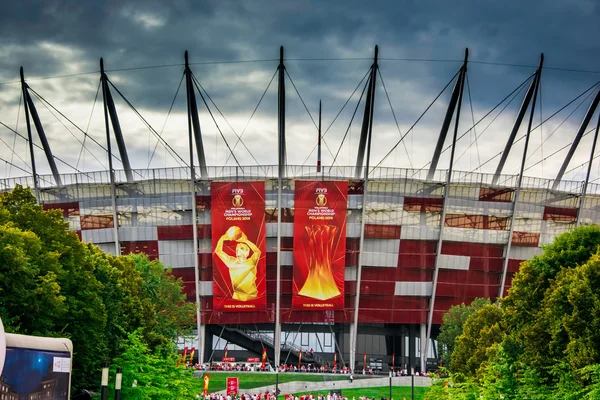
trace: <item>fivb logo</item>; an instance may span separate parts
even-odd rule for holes
[[[242,196],[244,192],[244,190],[239,188],[235,188],[231,190],[231,194],[233,195],[232,201],[232,205],[235,207],[242,207],[242,206],[244,202]]]
[[[315,188],[315,193],[317,196],[315,200],[316,203],[318,207],[323,207],[327,204],[327,200],[326,196],[327,192],[327,188]]]

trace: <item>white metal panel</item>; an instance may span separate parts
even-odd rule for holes
[[[346,266],[345,269],[345,281],[356,281],[357,279],[357,269],[359,269],[355,266]]]
[[[360,223],[347,223],[346,226],[346,235],[347,237],[356,238],[360,237],[360,233],[361,225]]]
[[[368,252],[374,252],[393,253],[397,255],[399,250],[400,239],[379,239],[365,238],[363,247],[363,251]]]
[[[193,254],[194,251],[193,240],[162,240],[158,241],[159,256],[162,260],[163,255]]]
[[[212,239],[210,238],[201,238],[203,239],[198,239],[198,252],[203,254],[207,254],[212,253]]]
[[[157,228],[154,226],[138,226],[134,227],[119,227],[119,239],[122,241],[145,241],[158,240]]]
[[[198,289],[200,296],[212,296],[213,294],[213,282],[211,281],[199,281]]]
[[[471,242],[475,243],[498,244],[507,244],[509,231],[499,230],[471,229],[463,228],[445,227],[443,240],[448,241]]]
[[[281,236],[284,237],[293,237],[293,223],[281,223]],[[277,223],[267,223],[266,226],[266,237],[277,237]]]
[[[431,282],[395,282],[395,296],[432,296],[433,283]]]
[[[544,207],[543,205],[527,203],[526,202],[518,201],[516,208],[516,216],[522,218],[535,219],[539,219],[539,220],[543,219]]]
[[[363,251],[362,264],[365,265],[375,267],[385,267],[396,268],[398,264],[398,254],[383,253],[375,252],[369,252]]]
[[[363,196],[364,195],[356,194],[351,194],[349,195],[348,196],[348,209],[361,209],[363,201],[362,202]]]
[[[512,203],[498,202],[481,201],[469,199],[464,199],[448,198],[447,203],[447,213],[461,213],[473,215],[483,215],[506,216],[511,216],[512,212]]]
[[[194,267],[194,254],[192,253],[190,254],[165,254],[159,256],[160,261],[167,267],[179,268],[186,267]]]
[[[522,260],[526,260],[530,259],[534,256],[542,253],[542,249],[538,247],[520,246],[512,245],[510,251],[509,258],[514,259]]]
[[[440,228],[421,225],[410,225],[406,226],[402,226],[401,233],[401,240],[438,240],[439,236]]]
[[[97,246],[104,252],[108,254],[116,255],[115,246],[114,242],[112,243],[96,243]]]
[[[294,192],[288,193],[282,192],[282,208],[289,208],[294,207]],[[273,204],[273,207],[276,207],[276,203],[278,194],[276,190],[265,194],[265,201],[270,204]]]
[[[442,269],[465,270],[469,269],[470,260],[470,256],[461,256],[455,255],[439,254],[438,259],[439,267]]]
[[[82,241],[87,242],[95,243],[96,244],[101,243],[105,243],[114,242],[114,228],[101,228],[103,229],[82,230]]]

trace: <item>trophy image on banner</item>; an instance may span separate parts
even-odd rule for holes
[[[309,257],[308,276],[303,286],[297,294],[320,300],[327,300],[341,294],[335,282],[332,272],[332,266],[333,248],[338,231],[337,227],[329,225],[310,225],[305,227],[305,231],[308,237]],[[320,200],[317,196],[317,205]]]
[[[228,268],[233,290],[232,298],[235,300],[244,301],[252,300],[256,298],[258,294],[256,283],[257,271],[257,265],[261,255],[259,248],[247,238],[246,234],[237,226],[232,226],[219,238],[214,252],[223,262]],[[229,255],[224,251],[223,247],[225,241],[236,241],[235,256]]]

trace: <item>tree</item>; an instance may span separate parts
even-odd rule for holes
[[[203,381],[193,377],[193,370],[187,369],[183,366],[177,366],[177,360],[178,354],[171,343],[164,347],[159,347],[153,352],[144,342],[142,333],[140,329],[128,335],[128,339],[121,348],[120,355],[114,362],[112,373],[116,372],[116,368],[122,368],[122,398],[134,400],[140,399],[163,399],[167,400],[192,399],[203,392]]]
[[[527,365],[538,371],[546,382],[557,382],[551,371],[557,359],[561,359],[566,344],[560,336],[554,333],[558,328],[556,319],[550,318],[555,311],[558,318],[569,307],[565,302],[565,296],[558,294],[565,289],[562,284],[550,289],[560,273],[569,274],[571,269],[584,264],[596,253],[600,244],[600,226],[585,226],[557,236],[553,243],[544,247],[543,253],[523,263],[520,270],[515,276],[508,296],[501,301],[506,313],[507,329],[513,333],[521,348],[521,360]],[[548,301],[543,300],[549,295],[549,290],[555,293],[551,296],[557,300],[552,303],[556,310],[548,310]],[[560,307],[564,311],[558,312]]]
[[[451,357],[455,347],[456,338],[463,333],[463,326],[468,317],[485,305],[491,302],[487,299],[479,298],[472,301],[472,303],[468,305],[462,304],[451,307],[449,311],[443,315],[443,325],[442,325],[437,339],[438,341],[438,353],[440,356],[443,365],[449,365]]]
[[[451,358],[450,367],[452,371],[461,373],[468,377],[472,377],[481,376],[487,364],[494,359],[497,350],[497,346],[504,338],[503,320],[504,316],[503,310],[499,307],[488,303],[476,311],[467,318],[464,324],[463,333],[456,340],[456,346]]]
[[[98,388],[102,364],[119,355],[120,346],[127,340],[129,334],[141,328],[143,333],[142,339],[151,351],[165,346],[194,321],[194,305],[185,303],[180,280],[176,280],[159,261],[150,262],[144,255],[117,257],[105,254],[92,244],[82,244],[74,233],[69,231],[61,213],[57,211],[45,211],[37,203],[30,190],[17,187],[10,192],[0,194],[0,316],[3,320],[7,331],[31,335],[68,337],[72,340],[74,349],[72,384],[74,388]]]

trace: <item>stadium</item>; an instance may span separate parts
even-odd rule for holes
[[[291,165],[287,163],[285,73],[283,48],[278,69],[278,163],[274,165],[207,165],[200,126],[196,93],[202,94],[186,58],[185,81],[190,154],[184,167],[132,169],[111,91],[116,89],[101,69],[101,87],[110,167],[106,171],[59,173],[30,89],[22,75],[22,86],[29,139],[32,175],[2,179],[3,191],[19,185],[31,187],[45,209],[59,209],[80,238],[112,254],[146,253],[151,259],[159,259],[182,279],[188,299],[198,305],[197,335],[184,344],[196,347],[199,363],[244,361],[261,357],[265,348],[269,364],[274,367],[284,364],[348,365],[353,371],[401,369],[425,371],[439,366],[435,341],[444,313],[452,306],[481,297],[496,299],[504,297],[521,262],[535,255],[556,236],[581,224],[599,223],[600,187],[589,179],[599,128],[595,129],[585,180],[563,180],[581,138],[590,132],[588,127],[600,99],[596,92],[555,179],[523,175],[544,60],[522,87],[526,91],[495,173],[453,170],[455,149],[464,94],[468,61],[467,54],[455,77],[444,117],[439,116],[440,132],[428,169],[377,166],[370,160],[374,102],[378,76],[377,50],[363,88],[363,114],[355,165],[321,165],[321,123],[319,118],[318,156],[316,165]],[[525,145],[518,175],[505,174],[505,164],[519,130],[525,131]],[[37,134],[52,174],[36,174],[32,136]],[[112,168],[111,140],[115,142],[123,169]],[[440,153],[450,151],[450,165],[439,165]],[[247,276],[233,275],[235,267]],[[232,218],[240,223],[227,225]]]

